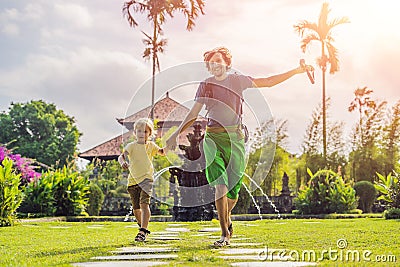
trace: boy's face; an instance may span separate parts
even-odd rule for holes
[[[136,129],[136,134],[137,142],[140,143],[146,143],[146,142],[149,138],[151,133],[151,129],[146,125],[139,125]]]

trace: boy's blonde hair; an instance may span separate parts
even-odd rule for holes
[[[150,133],[149,137],[153,137],[154,133],[154,124],[151,119],[147,118],[139,118],[134,124],[134,133],[136,133],[137,126],[138,127],[148,127],[150,129]]]

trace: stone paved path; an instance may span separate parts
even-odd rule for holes
[[[139,266],[141,267],[165,265],[170,263],[170,260],[176,260],[178,257],[177,252],[180,250],[167,242],[163,244],[159,244],[140,246],[124,247],[111,251],[112,256],[105,256],[93,257],[90,262],[78,263],[72,265],[82,267],[116,267]],[[243,243],[249,239],[240,235],[236,235],[231,240],[231,245],[223,248],[211,248],[220,259],[234,261],[230,266],[245,267],[249,266],[254,267],[291,267],[316,266],[316,263],[308,262],[291,262],[288,258],[276,259],[272,261],[270,256],[263,255],[262,243]],[[180,234],[190,232],[190,229],[186,228],[187,224],[168,224],[167,228],[163,231],[158,232],[154,232],[147,238],[150,240],[160,240],[165,241],[181,239]],[[201,236],[206,240],[220,238],[215,234],[221,229],[213,227],[201,228],[198,232],[192,232],[192,236]],[[102,225],[94,225],[91,227],[102,228]],[[268,249],[268,253],[272,253],[274,249]],[[213,241],[206,241],[211,243]]]

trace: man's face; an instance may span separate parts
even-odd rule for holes
[[[216,77],[221,77],[225,75],[227,67],[226,68],[226,63],[221,53],[215,53],[211,58],[209,62],[209,69],[210,73]]]

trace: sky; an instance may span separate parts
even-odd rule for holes
[[[139,27],[131,28],[122,13],[123,1],[97,0],[40,0],[30,1],[1,0],[0,8],[0,111],[8,111],[11,102],[25,102],[42,99],[56,106],[75,118],[78,129],[83,133],[78,149],[82,152],[119,135],[123,130],[116,120],[141,109],[151,104],[151,92],[146,89],[151,77],[151,63],[142,59],[143,47],[141,31],[150,32],[150,24],[144,15],[136,14]],[[233,67],[242,73],[254,77],[266,77],[287,71],[298,66],[299,60],[303,58],[316,67],[315,76],[316,82],[313,86],[305,75],[298,75],[272,88],[251,89],[255,95],[262,99],[256,110],[268,110],[275,118],[287,120],[289,137],[286,149],[293,153],[300,153],[302,141],[313,111],[321,101],[321,71],[315,66],[315,60],[320,54],[320,43],[313,43],[304,54],[300,48],[300,38],[292,26],[303,20],[317,22],[323,1],[319,0],[213,0],[205,1],[205,15],[198,17],[194,31],[186,31],[184,15],[177,13],[173,19],[168,18],[163,27],[164,37],[169,40],[164,54],[159,55],[162,74],[172,70],[182,70],[186,64],[201,61],[204,52],[218,46],[228,46],[233,56]],[[366,86],[374,91],[373,98],[388,101],[390,106],[400,99],[400,79],[396,79],[400,64],[400,17],[397,13],[397,0],[328,0],[331,10],[329,18],[348,17],[352,22],[338,26],[333,30],[334,44],[339,49],[340,71],[333,75],[327,75],[326,84],[327,94],[331,99],[330,120],[345,122],[345,130],[349,133],[357,120],[357,113],[348,113],[347,109],[354,96],[354,90]],[[166,91],[170,90],[170,97],[189,106],[196,92],[196,86],[176,86],[173,91],[163,87],[163,82],[160,78],[156,88],[156,100],[164,97]],[[246,116],[251,128],[257,126],[250,116]]]

